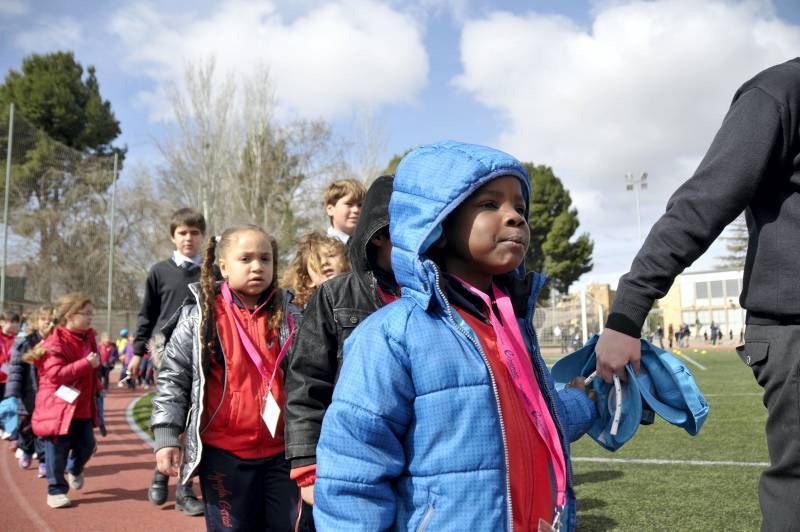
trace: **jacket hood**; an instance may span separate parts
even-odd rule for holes
[[[404,293],[410,295],[425,309],[429,306],[436,278],[436,266],[424,253],[441,237],[443,222],[452,211],[481,186],[492,180],[502,176],[514,176],[520,180],[526,206],[525,217],[527,221],[530,192],[530,179],[522,164],[512,156],[496,149],[452,141],[446,141],[416,148],[402,159],[397,169],[389,209],[391,239],[393,244],[392,263],[395,276]],[[534,289],[537,293],[544,279],[538,276]]]
[[[353,234],[348,242],[348,253],[353,271],[362,274],[373,270],[373,265],[369,261],[367,253],[367,246],[372,237],[380,230],[389,225],[389,203],[392,192],[393,176],[382,176],[377,178],[369,188],[362,204],[362,208],[358,223]]]

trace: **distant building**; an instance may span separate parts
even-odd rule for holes
[[[689,324],[693,335],[699,335],[708,330],[712,321],[719,326],[723,334],[727,336],[730,330],[737,338],[744,325],[745,311],[739,305],[743,274],[743,270],[719,270],[701,272],[685,273],[678,276],[666,296],[659,301],[659,306],[663,311],[663,321],[665,329],[671,324],[676,328],[682,323]]]

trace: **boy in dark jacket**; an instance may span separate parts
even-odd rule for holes
[[[313,505],[313,484],[315,479],[316,449],[324,414],[331,401],[332,393],[342,361],[342,346],[349,335],[362,320],[400,295],[391,267],[388,210],[393,180],[392,176],[382,176],[375,181],[367,192],[358,224],[349,242],[349,255],[353,269],[322,284],[308,302],[290,354],[286,383],[287,394],[285,439],[286,443],[286,457],[291,461],[293,478],[298,482],[304,501]]]
[[[192,209],[184,208],[174,212],[170,222],[170,238],[176,249],[171,257],[152,266],[147,278],[143,303],[137,321],[137,326],[133,346],[133,356],[127,368],[132,383],[136,382],[141,362],[147,350],[148,343],[153,339],[156,345],[164,343],[158,339],[162,327],[179,311],[183,303],[191,294],[188,285],[200,280],[201,246],[206,232],[206,223],[202,214]],[[176,508],[188,515],[203,515],[203,505],[194,494],[191,483],[184,485],[179,485],[176,491]],[[148,494],[149,500],[154,504],[160,505],[166,501],[168,477],[156,470]]]

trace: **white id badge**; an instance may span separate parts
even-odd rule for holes
[[[11,365],[8,363],[2,363],[4,364],[0,365],[0,372],[1,372],[7,375],[9,374],[11,369]]]
[[[264,409],[262,413],[262,417],[272,437],[275,438],[279,418],[280,416],[281,410],[270,389],[266,397]]]
[[[80,391],[75,388],[65,385],[61,385],[55,392],[55,396],[71,404],[75,401],[80,394]]]

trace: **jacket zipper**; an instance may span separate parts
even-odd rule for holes
[[[427,509],[417,529],[417,532],[425,532],[433,516],[435,509],[432,505],[429,504]]]
[[[446,298],[440,284],[440,278],[438,268],[434,268],[436,289],[445,305],[445,309],[449,318],[456,330],[460,332],[476,347],[484,362],[489,374],[497,409],[500,424],[503,447],[505,467],[506,494],[507,498],[507,511],[508,531],[513,532],[513,519],[509,467],[509,461],[507,439],[507,435],[496,383],[495,377],[486,355],[481,345],[477,342],[463,329],[456,322],[452,313],[452,308]]]

